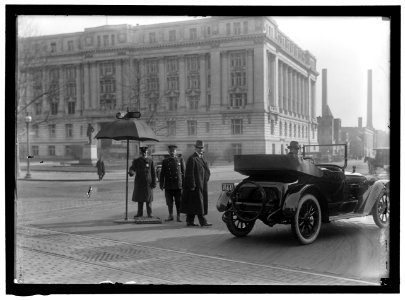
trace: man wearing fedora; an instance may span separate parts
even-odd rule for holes
[[[204,147],[203,141],[197,139],[195,146],[195,152],[188,159],[186,165],[186,169],[184,187],[181,204],[181,212],[187,214],[186,223],[187,221],[187,226],[199,226],[194,223],[195,215],[197,215],[201,227],[213,226],[209,224],[203,215],[207,215],[208,209],[208,194],[207,185],[210,175],[210,170],[208,164],[203,157]]]
[[[131,167],[129,169],[129,175],[132,176],[135,174],[135,183],[132,200],[133,201],[138,203],[138,209],[137,213],[134,217],[143,217],[143,203],[146,203],[146,209],[148,217],[152,219],[152,210],[151,206],[153,199],[153,190],[156,186],[156,180],[155,169],[154,164],[152,159],[148,157],[147,146],[140,147],[141,156],[138,158],[133,160]]]
[[[182,222],[180,218],[180,204],[185,173],[185,166],[183,158],[177,156],[177,145],[168,145],[168,151],[170,156],[162,161],[162,166],[159,179],[160,185],[161,190],[165,189],[165,193],[166,203],[168,207],[169,215],[165,221],[173,221],[173,204],[175,204],[177,216],[177,222]]]
[[[301,147],[297,141],[291,141],[289,146],[287,148],[289,149],[289,153],[286,155],[290,155],[295,157],[298,158],[299,151]]]

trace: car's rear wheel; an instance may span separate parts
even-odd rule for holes
[[[388,226],[390,213],[390,207],[389,196],[387,190],[385,190],[381,197],[377,200],[373,207],[373,209],[372,213],[374,221],[377,226],[381,228],[385,228]]]
[[[318,200],[314,196],[310,194],[306,194],[299,201],[296,213],[293,218],[291,224],[292,231],[294,235],[301,244],[309,244],[315,241],[320,231],[321,223],[321,211],[320,206]]]
[[[227,213],[226,211],[226,219],[225,217],[227,227],[230,232],[235,236],[237,237],[241,237],[245,236],[251,232],[254,226],[255,222],[256,221],[247,222],[240,220],[236,214],[232,211],[228,211]]]

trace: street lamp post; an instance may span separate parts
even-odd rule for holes
[[[26,179],[30,179],[31,178],[30,167],[30,149],[29,132],[29,125],[31,122],[32,121],[32,117],[31,116],[27,114],[25,118],[26,126],[27,144],[27,172],[25,177]]]

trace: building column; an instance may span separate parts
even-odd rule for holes
[[[288,106],[288,82],[287,65],[285,64],[283,64],[283,84],[284,82],[283,90],[283,96],[284,112],[286,114],[288,114],[289,107]]]
[[[308,78],[307,78],[305,79],[304,80],[304,91],[306,107],[306,113],[309,120],[310,120],[310,114],[309,105],[308,84]]]
[[[81,80],[81,64],[77,64],[75,67],[76,88],[76,99],[75,110],[75,114],[77,114],[79,110],[82,106],[82,97]]]
[[[65,97],[66,89],[64,85],[65,85],[64,70],[62,66],[60,66],[59,69],[59,97],[58,114],[66,114],[65,102]]]
[[[229,106],[230,104],[228,98],[228,78],[229,74],[228,63],[228,52],[226,51],[222,51],[221,54],[221,60],[222,72],[221,81],[222,85],[221,94],[221,106]]]
[[[297,74],[295,70],[293,72],[293,110],[296,115],[297,116],[298,116],[297,101]]]
[[[278,73],[279,77],[278,94],[279,97],[278,98],[280,111],[281,113],[284,108],[283,97],[283,63],[279,60],[278,59],[279,64],[278,62],[279,71]]]
[[[312,107],[311,113],[312,117],[316,117],[316,85],[315,81],[311,80],[310,79],[311,89],[311,109]]]
[[[273,91],[274,89],[273,96],[273,106],[279,106],[278,104],[279,90],[278,85],[279,87],[279,63],[278,56],[274,54],[273,76]]]
[[[217,49],[210,51],[210,64],[211,90],[211,106],[213,110],[217,110],[219,108],[221,101],[220,102],[221,94],[220,92],[221,88],[220,75],[221,71],[220,58],[220,51]]]
[[[167,103],[165,95],[165,70],[164,57],[160,57],[158,60],[158,66],[159,86],[159,102],[158,106],[159,106],[166,110],[167,108]]]
[[[199,57],[200,69],[200,101],[201,108],[206,109],[207,102],[206,101],[206,92],[207,88],[206,83],[206,64],[205,53],[201,53]]]
[[[89,68],[89,64],[90,63],[86,62],[83,64],[84,70],[84,100],[83,98],[84,104],[84,109],[87,110],[89,109],[90,105],[90,80],[89,82],[90,75]]]
[[[254,48],[254,95],[255,105],[260,103],[259,108],[262,109],[266,107],[265,102],[267,95],[267,86],[266,88],[267,79],[266,77],[267,75],[265,71],[267,66],[266,65],[266,55],[263,45],[259,45]]]
[[[253,50],[248,48],[247,53],[247,101],[249,107],[253,107],[254,99],[254,81],[253,83],[254,78],[253,59]]]
[[[185,87],[186,76],[185,75],[185,61],[184,63],[185,58],[184,55],[180,55],[179,58],[179,108],[181,111],[185,111],[186,110]]]
[[[90,90],[92,91],[91,94],[91,107],[93,110],[98,108],[97,100],[97,96],[99,93],[99,77],[97,73],[97,63],[95,62],[93,63],[92,63],[90,67],[91,71],[91,85]]]
[[[289,110],[291,115],[292,115],[294,110],[293,107],[293,90],[292,73],[292,69],[290,66],[288,69],[288,94]]]
[[[124,81],[122,74],[122,63],[121,59],[119,59],[114,62],[115,64],[115,69],[116,89],[116,109],[120,110],[123,109],[124,109],[122,104],[123,92],[122,90],[123,86],[123,79]]]

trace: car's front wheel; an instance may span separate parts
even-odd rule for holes
[[[320,206],[318,200],[314,196],[310,194],[305,194],[300,200],[298,204],[297,210],[292,220],[291,225],[292,231],[294,235],[298,240],[302,244],[309,244],[315,241],[320,231],[321,223],[321,211]]]
[[[237,237],[241,237],[245,236],[250,233],[254,226],[255,222],[256,221],[247,222],[240,220],[236,214],[232,211],[229,211],[224,214],[226,214],[225,218],[227,227],[230,232],[235,236]]]
[[[373,207],[373,209],[372,213],[374,221],[377,226],[381,228],[385,228],[388,226],[390,213],[390,207],[389,196],[387,190],[385,190],[381,197],[377,200]]]

